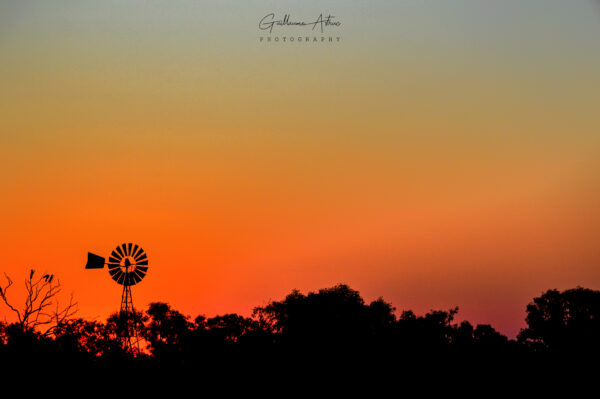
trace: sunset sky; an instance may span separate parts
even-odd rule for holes
[[[79,316],[101,320],[118,309],[122,287],[112,282],[106,270],[84,270],[88,251],[107,257],[116,245],[129,241],[143,246],[150,260],[147,278],[133,288],[134,306],[144,309],[150,301],[164,301],[191,317],[234,312],[249,316],[253,308],[282,298],[295,288],[305,292],[346,282],[369,302],[381,296],[400,310],[411,309],[418,313],[459,306],[458,319],[490,324],[512,338],[524,324],[526,303],[549,288],[600,287],[600,1],[492,0],[316,1],[85,0],[15,1],[0,2],[0,270],[15,279],[12,295],[18,298],[30,268],[55,274],[79,303]],[[334,15],[342,26],[325,28],[324,36],[340,36],[340,42],[260,42],[259,20],[271,11],[281,18],[287,13],[295,20],[314,21],[321,13]],[[323,36],[303,26],[275,27],[270,36]],[[0,304],[0,318],[13,316]]]

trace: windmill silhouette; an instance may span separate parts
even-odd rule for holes
[[[120,337],[123,348],[133,354],[139,353],[139,339],[136,326],[138,322],[136,319],[131,291],[131,286],[140,282],[145,276],[148,270],[148,259],[146,254],[142,248],[136,244],[129,243],[119,245],[112,251],[107,263],[104,257],[88,252],[88,260],[85,269],[100,269],[107,265],[109,273],[113,280],[119,284],[123,285],[119,315],[119,321],[123,326]]]

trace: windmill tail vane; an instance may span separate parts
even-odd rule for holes
[[[137,325],[138,321],[135,315],[131,291],[131,286],[140,282],[145,276],[148,270],[148,259],[146,254],[142,248],[136,244],[130,243],[118,245],[110,255],[107,262],[104,257],[88,252],[88,257],[85,269],[102,269],[106,265],[109,273],[112,279],[119,284],[123,286],[119,316],[119,320],[123,327],[121,336],[123,348],[133,354],[139,353],[139,338],[137,332]]]

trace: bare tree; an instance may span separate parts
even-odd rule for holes
[[[7,281],[6,285],[0,288],[0,296],[8,308],[17,315],[17,323],[23,331],[30,330],[39,330],[42,334],[47,336],[52,334],[56,328],[74,315],[77,311],[77,303],[73,301],[73,294],[71,294],[68,303],[61,307],[58,300],[58,294],[63,290],[59,280],[54,280],[54,275],[49,274],[45,274],[38,278],[34,278],[35,272],[33,268],[25,280],[26,296],[24,306],[20,308],[11,303],[7,296],[7,291],[13,284],[11,278],[4,272]]]

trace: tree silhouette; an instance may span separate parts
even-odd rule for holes
[[[277,335],[277,341],[283,344],[324,350],[343,349],[352,350],[359,346],[367,345],[374,342],[382,333],[390,328],[395,319],[393,306],[380,299],[367,306],[359,293],[346,285],[341,284],[334,287],[324,289],[304,295],[295,289],[282,301],[274,301],[263,307],[257,307],[254,311],[254,316],[265,321],[270,330]]]
[[[149,323],[145,328],[144,335],[148,342],[150,351],[154,357],[162,360],[180,358],[185,348],[185,344],[189,337],[192,325],[188,317],[173,309],[167,303],[155,302],[149,305],[147,312],[149,319]]]
[[[459,308],[454,308],[447,311],[433,310],[423,316],[417,316],[411,311],[403,311],[396,326],[396,338],[400,346],[404,347],[404,350],[417,351],[436,351],[447,347],[453,340],[456,328],[452,323]]]
[[[526,322],[528,327],[522,330],[518,337],[519,341],[538,349],[545,349],[557,352],[598,352],[600,348],[600,291],[578,287],[573,289],[569,289],[561,292],[555,289],[548,290],[539,297],[534,298],[532,302],[527,305],[527,313]]]

